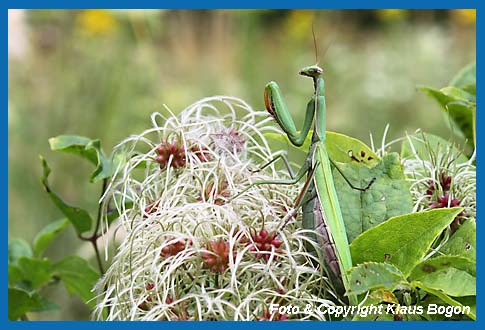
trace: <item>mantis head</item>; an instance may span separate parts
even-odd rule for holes
[[[300,70],[299,74],[301,75],[310,77],[315,78],[321,76],[323,73],[323,69],[321,68],[317,65],[313,65],[311,66],[307,66]]]

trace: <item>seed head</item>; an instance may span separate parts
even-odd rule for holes
[[[165,258],[169,258],[168,257],[177,255],[177,254],[186,249],[187,246],[192,246],[192,241],[190,240],[178,240],[174,242],[164,246],[161,250],[160,255],[161,256]],[[173,240],[173,238],[169,238],[168,241]]]
[[[204,261],[204,268],[210,269],[210,271],[223,273],[227,269],[229,264],[230,247],[230,243],[221,239],[216,241],[209,241],[206,248],[208,252],[203,252],[202,257]]]
[[[268,233],[268,231],[263,228],[257,233],[251,234],[251,238],[254,243],[250,242],[246,243],[252,245],[249,250],[256,253],[256,258],[262,258],[268,261],[274,248],[276,253],[283,242],[276,238],[276,232]]]
[[[170,166],[176,169],[179,168],[185,167],[186,163],[186,155],[184,146],[179,144],[177,141],[170,142],[164,141],[157,147],[156,152],[159,155],[155,159],[156,162],[159,163],[161,170],[165,169],[170,162]],[[171,162],[170,161],[172,157]]]

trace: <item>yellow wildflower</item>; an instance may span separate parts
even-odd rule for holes
[[[383,21],[396,21],[401,20],[406,18],[408,14],[406,10],[396,9],[382,9],[377,11],[377,15],[380,20]]]
[[[106,10],[91,9],[89,10],[83,10],[78,17],[78,25],[81,30],[89,34],[96,35],[107,35],[112,34],[115,29],[117,24],[116,20],[110,11]]]
[[[295,40],[300,40],[308,38],[310,36],[311,37],[312,24],[315,19],[315,12],[308,10],[292,10],[289,15],[287,22],[287,27],[288,31],[287,35],[290,39]]]
[[[476,20],[476,10],[474,9],[458,9],[456,10],[451,10],[450,13],[452,20],[457,23],[461,25],[470,25],[475,24]]]

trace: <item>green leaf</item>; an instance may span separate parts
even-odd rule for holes
[[[405,282],[403,275],[395,266],[387,263],[366,262],[358,265],[350,270],[349,275],[349,282],[350,286],[346,294],[348,295],[353,294],[361,294],[374,289],[386,289],[392,291],[402,282]]]
[[[472,260],[476,260],[476,224],[474,220],[467,220],[457,230],[444,245],[440,248],[440,252],[449,255],[460,256],[468,258]]]
[[[427,287],[441,291],[450,296],[463,296],[476,295],[476,265],[474,261],[463,257],[455,256],[439,256],[422,262],[416,266],[410,274],[410,278],[414,280],[418,280]]]
[[[22,273],[18,266],[9,263],[8,266],[8,285],[11,286],[15,285],[17,283],[22,280]]]
[[[452,298],[446,294],[439,290],[438,290],[428,287],[424,284],[418,281],[413,281],[413,285],[420,288],[425,291],[437,297],[449,305],[454,306],[468,306],[466,305],[462,305],[459,301]],[[472,320],[476,320],[476,316],[474,312],[470,313],[466,315],[472,319]]]
[[[86,137],[74,135],[61,135],[49,139],[50,148],[54,151],[60,151],[75,154],[80,156],[88,160],[95,165],[97,164],[97,156],[96,151],[91,148],[85,148],[90,144],[92,140]]]
[[[93,300],[95,293],[91,291],[99,278],[99,274],[88,264],[86,260],[76,256],[70,256],[65,258],[58,263],[54,265],[54,270],[64,283],[66,288],[70,293],[78,296],[87,304],[91,307],[95,307],[95,301]]]
[[[21,257],[17,263],[20,270],[22,274],[22,279],[28,283],[29,287],[35,290],[50,280],[52,276],[52,265],[49,259],[36,259],[25,257]]]
[[[408,214],[400,216],[394,217],[363,233],[359,236],[350,244],[350,248],[354,265],[370,261],[381,262],[388,262],[393,264],[407,277],[411,271],[422,259],[428,251],[434,241],[440,234],[454,219],[462,210],[462,208],[445,208],[428,211]]]
[[[25,241],[21,239],[13,239],[8,242],[8,262],[11,263],[15,264],[19,258],[24,257],[32,257],[33,253],[31,248],[29,244]]]
[[[469,306],[472,314],[476,315],[476,297],[474,296],[468,296],[466,297],[455,297],[454,300],[458,302],[462,305],[465,306]]]
[[[474,120],[473,118],[476,106],[471,106],[458,102],[454,102],[448,104],[446,109],[449,116],[452,120],[453,127],[452,129],[455,133],[458,128],[469,144],[471,144],[474,142]]]
[[[459,130],[469,143],[473,143],[474,135],[473,136],[474,128],[474,122],[473,117],[476,106],[474,102],[470,101],[464,101],[461,94],[465,93],[471,95],[465,91],[459,92],[460,96],[455,95],[456,89],[445,88],[444,90],[438,90],[427,87],[417,87],[421,90],[432,97],[440,104],[442,109],[451,120],[452,127],[453,131]]]
[[[468,158],[454,145],[438,136],[427,133],[417,133],[419,134],[412,135],[403,141],[401,148],[401,158],[414,158],[418,157],[422,160],[427,161],[431,161],[432,159],[436,159],[436,155],[441,151],[445,151],[451,148],[453,154],[457,156],[456,163],[463,163],[468,161]]]
[[[376,164],[380,159],[369,147],[359,140],[345,135],[333,132],[326,132],[326,144],[330,159],[335,162],[346,163],[351,163],[355,162],[372,166]]]
[[[78,207],[71,206],[66,203],[54,192],[50,189],[48,182],[48,177],[50,173],[50,169],[47,163],[41,155],[40,158],[43,168],[43,176],[41,179],[43,185],[46,191],[49,195],[51,199],[57,207],[66,217],[73,225],[77,233],[80,234],[90,230],[93,222],[88,212]]]
[[[8,288],[8,320],[16,320],[26,313],[32,310],[32,309],[37,303],[33,297],[31,297],[29,293],[23,290],[14,288]]]
[[[23,315],[29,312],[36,312],[49,310],[54,309],[59,307],[57,305],[47,300],[42,297],[37,293],[33,293],[31,294],[21,289],[8,287],[8,319],[12,321],[17,320]]]
[[[113,153],[110,157],[106,157],[106,156],[101,148],[100,140],[93,140],[85,147],[91,150],[95,150],[97,157],[97,166],[95,170],[92,174],[90,178],[90,182],[96,182],[111,177],[114,171],[122,160],[123,154],[121,150]]]
[[[460,297],[465,296],[472,296],[476,295],[476,278],[467,272],[451,267],[439,270],[421,278],[420,282],[429,288],[442,291],[444,293],[450,296]]]
[[[369,147],[360,140],[336,132],[326,131],[326,146],[330,159],[335,162],[347,163],[356,161],[363,164],[372,165],[380,158]],[[270,132],[263,135],[267,138],[275,140],[280,142],[284,142],[291,145],[290,141],[285,133],[279,134]],[[308,152],[311,142],[313,132],[310,131],[301,147],[292,146],[302,151]]]
[[[460,88],[449,86],[441,89],[440,91],[444,94],[452,98],[456,101],[463,101],[465,105],[466,104],[471,103],[471,104],[476,103],[476,96]],[[470,86],[467,87],[470,88]]]
[[[333,169],[334,181],[346,229],[349,242],[353,241],[358,235],[392,217],[408,213],[412,211],[412,199],[409,189],[409,184],[406,180],[398,154],[392,153],[385,156],[376,163],[374,167],[369,167],[363,164],[354,162],[352,163],[336,164],[345,176],[354,186],[361,187],[365,187],[375,179],[375,180],[367,191],[364,192],[351,188],[336,168]]]
[[[76,154],[88,160],[96,166],[96,168],[90,177],[90,182],[96,182],[111,177],[114,170],[122,160],[122,154],[121,150],[108,157],[105,154],[101,147],[101,143],[99,139],[92,140],[86,137],[74,135],[62,135],[49,139],[50,146],[52,150]]]
[[[64,218],[57,221],[50,223],[46,226],[38,233],[34,239],[33,245],[34,255],[39,257],[45,250],[49,245],[51,241],[61,233],[70,223],[68,219]]]
[[[460,87],[476,83],[476,63],[471,63],[465,67],[461,70],[459,72],[450,82],[450,86]]]
[[[474,261],[467,258],[456,256],[437,256],[439,257],[432,258],[425,260],[420,263],[414,268],[409,276],[413,280],[420,280],[425,277],[433,273],[451,268],[455,268],[467,272],[472,276],[476,276],[476,264]]]

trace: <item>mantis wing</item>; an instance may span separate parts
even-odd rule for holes
[[[348,283],[347,272],[352,268],[352,261],[344,223],[337,195],[334,184],[329,157],[325,145],[321,142],[317,142],[313,156],[313,166],[317,165],[314,179],[315,185],[326,223],[334,242],[344,285],[348,290]]]

